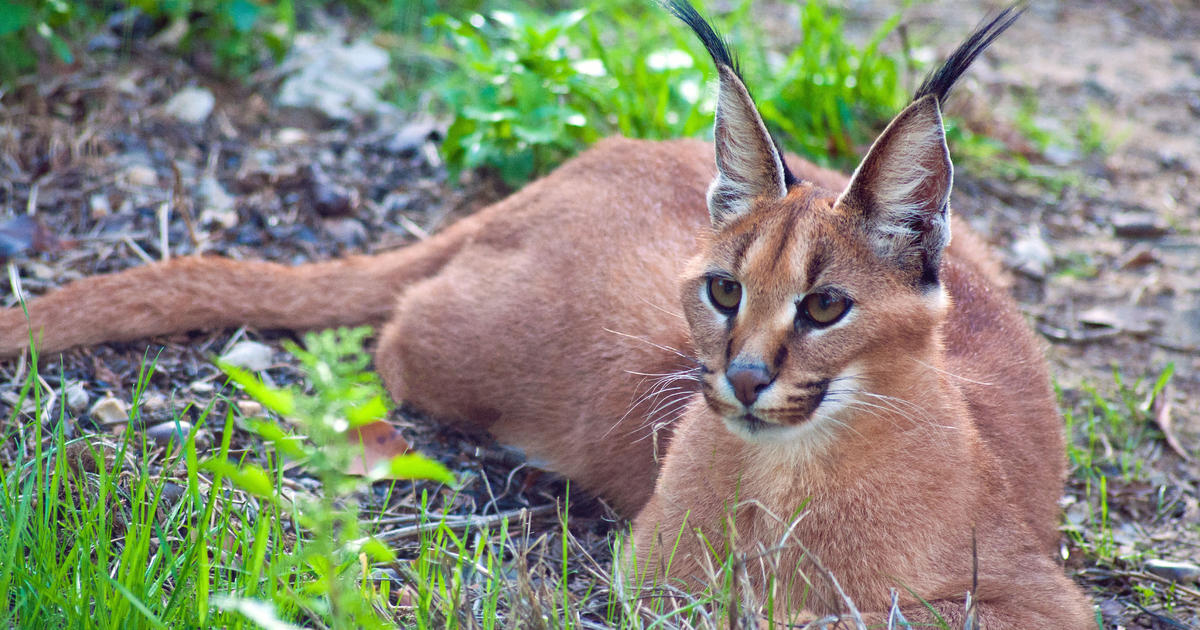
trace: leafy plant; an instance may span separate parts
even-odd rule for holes
[[[756,68],[771,68],[760,73],[766,80],[759,82],[759,107],[766,122],[781,131],[783,144],[793,150],[819,161],[845,167],[860,157],[859,151],[906,103],[910,95],[900,78],[901,59],[880,53],[879,46],[899,25],[901,14],[897,13],[880,25],[861,49],[844,39],[844,20],[840,11],[820,0],[801,5],[798,30],[804,38],[779,64],[769,65],[764,37],[759,32],[749,34],[758,43]],[[734,20],[739,24],[751,24],[746,3],[742,5],[743,18]]]
[[[390,562],[396,558],[390,548],[363,532],[355,493],[367,490],[370,483],[384,478],[433,479],[452,484],[455,478],[438,463],[418,455],[399,455],[362,477],[348,474],[357,451],[345,438],[348,430],[382,419],[387,414],[387,396],[376,374],[365,371],[371,360],[363,349],[363,340],[372,332],[367,328],[306,334],[307,350],[292,345],[289,350],[299,359],[313,393],[268,386],[246,371],[227,365],[220,365],[230,378],[263,406],[297,423],[298,435],[273,420],[252,421],[250,428],[273,444],[280,454],[305,463],[305,468],[320,480],[323,491],[316,499],[302,497],[291,504],[297,523],[307,534],[289,556],[289,561],[315,578],[301,590],[276,594],[288,603],[317,617],[328,617],[333,628],[388,627],[377,611],[378,594],[372,592],[365,572],[369,562]],[[276,492],[266,471],[250,463],[235,464],[216,457],[205,464],[208,469],[219,472],[244,489],[269,502],[280,503],[284,499]],[[235,599],[229,606],[241,605]]]
[[[443,33],[444,44],[437,54],[455,65],[437,84],[438,93],[454,119],[442,148],[452,170],[492,168],[513,187],[543,172],[601,136],[616,134],[642,138],[691,137],[711,127],[713,104],[704,78],[713,72],[707,54],[691,35],[663,11],[622,0],[598,0],[587,8],[551,15],[505,11],[471,15],[464,21],[442,14],[429,21]],[[899,23],[899,14],[884,24],[861,50],[843,41],[841,12],[821,2],[806,2],[800,9],[801,45],[782,61],[772,64],[761,28],[749,16],[749,2],[743,2],[727,21],[739,24],[736,34],[753,57],[751,77],[766,122],[781,131],[784,145],[819,161],[847,165],[860,145],[905,103],[906,94],[899,81],[899,60],[879,52],[879,44]]]
[[[79,4],[58,0],[6,0],[0,14],[0,80],[8,80],[37,66],[39,57],[38,48],[48,47],[55,57],[65,63],[73,63],[74,57],[64,33],[69,33],[73,22],[89,12],[86,4]]]
[[[68,441],[64,430],[71,423],[64,409],[56,419],[46,413],[57,396],[47,389],[34,359],[14,407],[2,420],[4,458],[0,472],[0,593],[0,626],[22,628],[287,627],[296,620],[333,628],[392,627],[388,582],[376,583],[366,574],[376,562],[391,559],[392,551],[368,535],[354,499],[375,478],[432,478],[452,483],[448,470],[417,455],[396,458],[361,478],[343,472],[356,450],[339,429],[379,417],[387,410],[377,378],[363,372],[367,361],[361,345],[366,329],[309,336],[307,350],[295,349],[310,379],[311,391],[267,387],[251,375],[232,370],[257,400],[297,421],[297,431],[266,419],[250,423],[275,446],[253,460],[231,444],[235,425],[232,410],[218,424],[219,443],[211,453],[197,444],[199,431],[215,416],[213,403],[195,415],[196,425],[166,454],[131,429],[119,441],[101,434]],[[282,491],[283,462],[278,454],[297,459],[323,483],[320,497]],[[150,360],[141,371],[133,395],[132,410],[155,369]],[[33,415],[35,422],[19,422],[25,412]],[[43,421],[53,421],[54,430],[48,434]]]

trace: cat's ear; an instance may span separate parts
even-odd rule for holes
[[[718,62],[719,88],[715,119],[714,136],[718,174],[708,189],[707,201],[713,225],[718,227],[737,217],[747,213],[756,198],[779,199],[786,195],[786,171],[780,154],[738,73],[728,65]]]
[[[937,285],[941,254],[950,241],[949,202],[953,176],[953,169],[946,144],[938,98],[931,94],[917,99],[895,118],[875,142],[853,175],[850,183],[838,202],[845,212],[860,219],[862,228],[878,254],[910,272],[916,285],[925,288]]]

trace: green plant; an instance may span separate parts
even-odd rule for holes
[[[430,19],[444,40],[434,53],[454,66],[435,86],[453,120],[442,148],[451,170],[491,168],[513,187],[546,170],[600,137],[617,133],[639,138],[665,138],[698,135],[711,127],[713,103],[704,79],[713,72],[707,55],[693,37],[663,11],[624,0],[596,0],[586,8],[552,15],[515,11],[495,11],[459,19],[443,14]],[[806,2],[800,9],[801,44],[779,63],[771,63],[765,34],[749,16],[750,2],[744,2],[726,21],[740,24],[735,34],[753,60],[748,71],[766,122],[780,131],[784,145],[819,161],[847,167],[857,151],[904,103],[907,95],[899,79],[899,59],[879,53],[879,44],[899,23],[899,14],[882,25],[862,49],[844,42],[842,13],[822,2]]]
[[[245,77],[262,66],[267,59],[280,60],[287,51],[296,27],[296,11],[293,1],[266,2],[261,0],[177,0],[170,2],[155,0],[133,0],[130,4],[151,17],[169,20],[173,27],[182,30],[178,41],[179,50],[186,53],[209,52],[213,55],[213,67],[217,72],[234,77]]]
[[[765,44],[767,40],[758,33],[749,34],[758,45],[755,67],[770,70],[758,72],[767,80],[758,82],[759,106],[766,123],[782,131],[782,144],[808,157],[841,167],[851,167],[860,156],[860,150],[906,103],[910,95],[900,78],[901,59],[880,53],[879,46],[899,25],[901,14],[897,13],[880,25],[862,48],[857,47],[844,39],[844,20],[841,11],[820,0],[801,5],[798,31],[804,38],[779,64],[769,65]],[[740,24],[754,23],[748,17],[748,2],[740,9],[745,18],[734,21]]]
[[[387,416],[387,396],[376,374],[365,371],[371,360],[363,349],[363,340],[372,333],[369,328],[306,334],[306,350],[291,344],[290,351],[299,359],[313,392],[270,387],[243,370],[225,364],[220,367],[255,400],[295,423],[299,434],[294,434],[277,422],[265,419],[251,422],[251,429],[274,445],[278,452],[305,465],[321,482],[321,496],[289,502],[297,523],[307,534],[288,557],[297,569],[311,573],[314,579],[302,589],[276,595],[288,603],[318,618],[328,618],[333,628],[388,627],[379,614],[380,594],[374,591],[365,572],[369,562],[389,562],[395,559],[394,552],[362,530],[356,495],[372,482],[387,478],[432,479],[453,484],[453,476],[438,463],[418,455],[398,455],[362,477],[347,473],[358,452],[346,439],[346,432]],[[206,461],[206,468],[219,473],[260,498],[276,504],[282,501],[265,469],[250,463],[235,464],[220,457]],[[233,607],[241,604],[235,600],[225,604]]]
[[[71,63],[74,59],[68,40],[75,24],[91,14],[87,4],[68,2],[64,0],[6,0],[0,12],[0,81],[7,81],[36,67],[39,59],[39,47],[48,46],[55,57],[64,63]]]
[[[390,549],[370,537],[354,499],[372,480],[384,477],[453,479],[442,466],[418,456],[396,457],[360,478],[343,471],[356,449],[338,429],[378,417],[387,410],[377,378],[363,372],[367,359],[360,346],[366,330],[310,335],[308,351],[295,350],[310,379],[311,392],[267,387],[252,376],[234,371],[264,406],[284,412],[298,424],[298,436],[276,422],[261,420],[250,422],[277,447],[251,459],[246,449],[234,447],[235,421],[231,410],[215,428],[221,437],[213,453],[198,445],[199,432],[209,424],[220,398],[196,414],[196,425],[167,452],[145,441],[143,432],[128,430],[119,441],[102,434],[67,440],[68,412],[47,418],[47,398],[56,399],[37,370],[36,352],[13,410],[3,419],[0,458],[0,580],[0,626],[22,628],[59,627],[95,628],[250,627],[287,624],[307,620],[320,627],[389,627],[392,609],[388,582],[376,583],[365,574],[376,562],[392,558]],[[279,454],[294,458],[323,483],[320,497],[281,491],[284,463]],[[156,366],[147,360],[133,389],[132,409],[136,410]]]
[[[1114,366],[1115,399],[1110,399],[1094,386],[1085,384],[1082,389],[1086,396],[1079,409],[1065,409],[1064,414],[1068,435],[1078,435],[1079,439],[1071,440],[1067,450],[1070,461],[1081,474],[1095,478],[1103,475],[1105,470],[1115,469],[1126,478],[1139,475],[1142,465],[1137,449],[1157,433],[1151,416],[1153,401],[1162,394],[1174,371],[1174,365],[1169,363],[1151,384],[1140,378],[1131,384],[1126,383],[1119,369]]]

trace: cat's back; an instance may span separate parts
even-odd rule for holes
[[[1031,527],[1049,550],[1057,543],[1057,504],[1065,471],[1063,430],[1045,363],[1042,343],[1036,338],[1021,313],[985,243],[960,220],[953,224],[953,239],[943,263],[942,276],[952,304],[944,329],[948,373],[964,394],[975,423],[990,452],[997,458],[1013,491],[1011,500],[1019,503],[1020,513],[1027,515]]]

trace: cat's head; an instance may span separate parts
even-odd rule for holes
[[[681,296],[702,371],[702,388],[707,403],[735,433],[754,440],[783,440],[816,425],[827,429],[848,417],[847,409],[866,413],[896,405],[917,362],[940,348],[939,328],[949,304],[939,274],[943,252],[950,242],[949,201],[953,172],[943,130],[941,105],[953,84],[978,53],[1018,17],[1021,10],[1011,8],[974,32],[920,88],[915,98],[878,137],[841,193],[825,190],[792,174],[757,110],[723,41],[686,1],[677,0],[668,8],[692,27],[711,53],[720,78],[714,135],[718,173],[707,194],[712,228],[705,250],[691,263]]]

